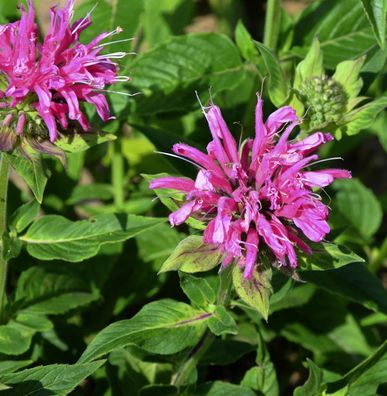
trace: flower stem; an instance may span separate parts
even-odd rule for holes
[[[124,203],[124,159],[122,155],[121,148],[121,144],[118,138],[116,141],[112,142],[112,163],[111,167],[112,177],[112,182],[114,194],[114,204],[118,210],[122,208]]]
[[[201,358],[212,344],[216,337],[211,331],[207,330],[199,342],[186,356],[177,371],[172,378],[171,384],[179,388],[181,386],[186,384],[196,367]],[[217,303],[226,306],[229,304],[231,297],[232,264],[228,268],[224,269],[220,272],[220,282],[217,297]]]
[[[1,154],[0,163],[0,313],[3,314],[5,291],[6,285],[7,271],[8,263],[4,256],[3,236],[6,231],[7,223],[7,197],[8,187],[9,165],[7,160],[5,154]]]
[[[277,45],[279,36],[280,28],[281,22],[280,24],[281,12],[281,0],[267,0],[267,7],[265,20],[264,35],[264,45],[275,51],[277,49]]]

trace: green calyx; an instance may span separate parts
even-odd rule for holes
[[[340,83],[327,76],[321,77],[312,77],[304,81],[301,85],[299,91],[300,97],[308,111],[307,117],[310,123],[311,129],[320,128],[331,123],[337,123],[344,114],[347,101],[347,97],[343,88]]]

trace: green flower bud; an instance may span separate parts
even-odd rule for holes
[[[339,121],[345,111],[345,107],[347,100],[344,90],[340,83],[327,76],[321,77],[313,77],[303,82],[299,92],[300,98],[305,106],[308,110],[306,117],[306,119],[310,121],[310,125],[313,129],[323,127],[330,123]]]

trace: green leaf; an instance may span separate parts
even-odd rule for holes
[[[189,274],[179,273],[180,277],[180,285],[182,289],[187,296],[195,307],[200,309],[208,309],[209,305],[215,303],[216,297],[215,292],[206,279],[202,278],[195,277]]]
[[[74,205],[79,203],[83,201],[98,200],[109,200],[113,198],[113,190],[111,184],[103,184],[96,183],[92,184],[84,185],[79,185],[75,187],[70,196],[65,203],[68,205]]]
[[[336,269],[351,263],[359,262],[364,262],[364,259],[359,256],[346,247],[332,243],[321,243],[319,244],[315,244],[312,246],[313,254],[311,255],[301,257],[302,262],[305,264],[307,269],[317,270],[321,270]]]
[[[144,8],[145,10],[142,23],[143,23],[145,38],[150,47],[162,42],[174,35],[183,34],[185,26],[188,25],[191,20],[194,16],[195,4],[193,0],[170,0],[166,2],[165,1],[149,0],[144,0]]]
[[[236,385],[224,382],[218,381],[210,382],[199,385],[196,389],[196,391],[192,391],[189,396],[226,396],[224,395],[231,396],[255,396],[255,392],[243,386]]]
[[[16,0],[10,0],[6,2],[0,2],[0,23],[4,24],[19,17],[17,8],[18,6],[18,1]]]
[[[328,389],[329,393],[338,391],[346,387],[346,395],[375,395],[379,393],[377,391],[379,384],[386,384],[387,359],[387,341],[385,341],[374,353],[345,375],[338,381],[328,384]]]
[[[254,346],[246,342],[236,341],[232,339],[226,339],[216,338],[202,358],[200,360],[199,365],[219,365],[221,366],[228,365],[237,361],[243,356],[250,352],[254,351]],[[254,333],[256,332],[254,328]]]
[[[245,373],[241,383],[244,386],[248,387],[262,395],[269,396],[279,396],[279,387],[276,372],[273,364],[271,360],[263,339],[260,333],[258,333],[258,343],[256,361],[257,366],[253,367]]]
[[[88,304],[100,298],[99,294],[95,292],[90,292],[89,288],[85,282],[69,273],[64,274],[47,270],[43,267],[33,267],[22,273],[18,281],[15,296],[15,300],[20,310],[19,316],[23,314],[24,321],[31,326],[30,322],[43,315],[56,315],[65,313],[71,310]]]
[[[304,60],[299,63],[296,68],[294,86],[296,89],[300,88],[301,84],[305,81],[313,77],[322,77],[324,74],[323,58],[323,54],[320,47],[320,43],[318,39],[314,38],[311,46]]]
[[[252,278],[248,280],[244,279],[243,272],[238,266],[235,266],[233,270],[233,284],[238,295],[244,302],[259,312],[267,322],[269,311],[269,305],[270,295],[272,294],[272,290],[270,282],[271,280],[271,269],[258,270],[256,266]]]
[[[11,373],[17,371],[22,368],[23,368],[32,364],[34,362],[31,360],[16,360],[14,361],[7,360],[0,362],[0,375]]]
[[[308,396],[312,395],[317,396],[322,396],[325,390],[326,386],[323,382],[323,371],[309,359],[307,359],[307,363],[309,368],[309,376],[305,384],[301,386],[296,388],[294,392],[294,396]]]
[[[268,90],[270,99],[274,105],[278,107],[284,104],[289,94],[289,88],[286,81],[283,71],[279,62],[274,53],[268,48],[262,44],[257,41],[255,44],[261,54],[264,61],[266,67],[266,71],[269,78]]]
[[[117,138],[114,134],[109,134],[98,131],[94,131],[81,134],[67,135],[62,135],[60,139],[55,142],[55,145],[64,151],[70,153],[77,153],[85,151],[94,146],[111,141],[113,141]]]
[[[348,0],[344,1],[330,0],[319,0],[313,2],[303,11],[298,19],[295,27],[292,53],[303,58],[307,53],[314,38],[318,36],[324,56],[324,63],[327,68],[334,69],[338,63],[350,59],[354,59],[366,54],[371,54],[376,45],[373,34],[363,10],[361,2],[357,0]]]
[[[236,27],[235,33],[235,37],[236,43],[244,59],[248,60],[252,60],[258,57],[259,53],[250,34],[246,28],[241,20],[239,20]]]
[[[64,364],[56,364],[44,366],[40,366],[13,373],[6,374],[0,376],[0,381],[13,388],[6,391],[8,396],[34,396],[53,395],[64,396],[68,394],[86,378],[95,372],[105,362],[101,360],[92,363],[68,365]]]
[[[133,237],[142,232],[165,221],[165,219],[141,217],[141,216],[117,214],[102,214],[90,219],[77,221],[73,222],[63,217],[55,215],[48,215],[43,217],[34,223],[20,239],[27,244],[27,249],[30,255],[42,260],[50,260],[59,259],[72,262],[79,262],[96,255],[103,244],[121,242]]]
[[[339,180],[335,182],[334,187],[337,191],[335,198],[335,204],[340,212],[350,224],[352,224],[365,239],[368,239],[379,229],[383,215],[381,205],[371,190],[366,187],[357,179],[350,179],[348,180]]]
[[[204,243],[202,236],[189,236],[180,242],[169,258],[165,261],[160,270],[161,273],[169,271],[178,270],[188,273],[192,273],[208,271],[220,264],[223,255],[217,246]]]
[[[340,83],[344,90],[349,100],[357,97],[363,85],[363,82],[359,75],[365,60],[364,56],[354,60],[350,60],[341,62],[337,65],[336,70],[332,78],[336,81]]]
[[[133,103],[137,112],[141,114],[149,114],[164,113],[176,111],[186,111],[198,106],[194,91],[197,90],[205,100],[209,99],[208,88],[209,86],[213,95],[221,91],[232,89],[238,85],[244,75],[243,65],[236,47],[230,39],[223,35],[212,33],[204,33],[202,34],[193,34],[172,38],[168,41],[137,57],[131,65],[130,70],[133,77],[130,87],[132,92],[143,92]]]
[[[382,96],[365,105],[358,108],[347,114],[344,120],[345,123],[341,129],[348,135],[351,136],[356,134],[360,132],[361,130],[369,128],[374,122],[379,113],[383,111],[387,106],[387,96]]]
[[[218,336],[225,334],[237,334],[237,327],[236,323],[234,319],[226,309],[223,305],[217,305],[212,315],[208,321],[208,326],[211,332]]]
[[[288,291],[286,295],[281,300],[275,301],[270,300],[270,314],[280,310],[301,306],[307,303],[311,299],[314,294],[316,290],[316,286],[312,284],[301,284],[297,285]],[[274,293],[273,297],[276,295]]]
[[[104,329],[94,338],[80,358],[80,362],[87,362],[98,358],[118,348],[123,348],[129,345],[136,345],[149,352],[159,354],[171,354],[176,353],[190,346],[194,346],[200,340],[206,327],[208,319],[212,314],[197,310],[186,304],[167,299],[156,301],[145,305],[132,319],[115,322]]]
[[[94,39],[101,31],[105,31],[109,32],[114,30],[118,27],[122,28],[123,32],[110,41],[129,39],[134,37],[139,26],[140,20],[140,16],[143,11],[143,0],[113,0],[109,1],[105,0],[100,0],[91,14],[92,25],[83,31],[81,37],[81,41],[87,43]],[[96,4],[94,0],[84,0],[77,6],[74,20],[85,17]],[[109,52],[122,51],[128,52],[131,47],[131,42],[123,42],[109,45]]]
[[[39,213],[40,207],[39,203],[35,200],[34,200],[20,206],[10,217],[9,222],[9,228],[17,233],[24,231],[33,221]]]
[[[384,49],[385,42],[386,28],[386,22],[387,2],[384,0],[361,0],[367,17],[371,26],[376,39],[380,47]]]
[[[321,271],[304,271],[302,274],[302,279],[315,284],[320,287],[329,291],[347,298],[377,312],[387,313],[387,292],[378,278],[377,279],[363,264],[357,263],[355,264],[350,264],[335,270]]]
[[[31,331],[26,334],[21,331],[22,330],[11,325],[8,324],[0,326],[0,353],[8,355],[19,355],[25,352],[29,349],[33,333]]]
[[[40,203],[42,203],[44,190],[47,182],[47,177],[43,167],[43,165],[41,157],[37,155],[31,156],[30,160],[21,155],[13,154],[7,154],[6,157],[13,169],[21,176],[33,193],[36,199]]]

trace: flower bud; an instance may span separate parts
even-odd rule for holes
[[[316,129],[321,128],[331,123],[335,123],[341,118],[345,111],[345,107],[347,100],[344,90],[340,83],[327,76],[321,77],[313,77],[303,82],[303,83],[299,91],[301,99],[308,110],[306,117],[306,120],[310,122],[311,129]]]

